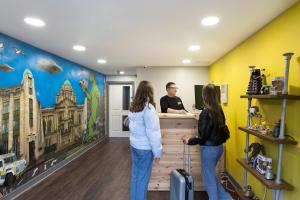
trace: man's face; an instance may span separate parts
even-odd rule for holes
[[[174,85],[170,85],[167,89],[168,95],[172,96],[176,96],[176,95],[178,88],[176,85],[177,84],[172,84]]]

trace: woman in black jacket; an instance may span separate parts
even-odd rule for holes
[[[203,89],[202,95],[204,103],[204,108],[199,117],[198,124],[198,130],[199,136],[197,137],[190,138],[186,136],[182,137],[183,141],[189,145],[194,145],[198,144],[201,145],[201,159],[202,175],[204,186],[208,194],[210,200],[227,200],[232,199],[230,195],[226,192],[217,178],[215,172],[216,165],[223,153],[223,145],[229,137],[229,132],[227,127],[225,123],[225,117],[222,108],[219,103],[216,92],[214,84],[207,84]]]

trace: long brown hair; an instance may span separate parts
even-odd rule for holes
[[[153,88],[150,83],[149,81],[144,80],[140,82],[138,87],[134,98],[129,110],[131,111],[129,112],[139,112],[143,110],[147,102],[151,104],[155,107],[156,105],[154,101],[153,92]]]
[[[214,84],[209,84],[205,86],[204,87],[202,93],[203,100],[204,102],[204,106],[208,111],[210,118],[220,127],[224,126],[225,123],[223,113],[222,108],[217,97],[217,92]]]

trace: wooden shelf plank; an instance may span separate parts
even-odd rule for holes
[[[286,94],[288,95],[241,95],[240,98],[245,98],[250,99],[248,98],[253,99],[251,98],[258,99],[271,99],[269,100],[273,99],[274,100],[278,99],[280,100],[285,99],[296,100],[300,100],[300,96],[298,95],[292,95]]]
[[[241,130],[242,131],[250,134],[265,140],[269,141],[273,143],[280,144],[286,144],[297,145],[298,142],[295,140],[291,139],[287,137],[285,139],[281,139],[274,137],[270,134],[262,134],[261,132],[254,130],[243,127],[238,127],[240,131]]]
[[[244,159],[237,159],[237,162],[249,172],[264,185],[268,188],[270,189],[279,190],[287,190],[291,191],[295,188],[293,186],[289,184],[284,181],[281,181],[283,182],[279,184],[274,181],[276,180],[269,180],[265,179],[264,175],[260,174],[257,170],[252,168],[248,165],[246,160]]]

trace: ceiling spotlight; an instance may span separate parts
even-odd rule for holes
[[[104,59],[99,59],[96,61],[100,64],[104,64],[108,62]]]
[[[81,45],[74,45],[73,48],[74,50],[79,51],[85,51],[86,49],[87,48]]]
[[[45,26],[45,22],[39,19],[35,18],[27,17],[28,18],[24,18],[24,22],[32,26],[39,27],[41,27]]]
[[[126,74],[125,73],[125,72],[120,70],[119,70],[116,72],[120,75]]]
[[[210,17],[206,17],[202,19],[202,22],[201,20],[202,25],[207,26],[211,26],[215,25],[219,23],[219,18],[214,16],[208,16]]]
[[[185,64],[190,64],[191,62],[191,60],[187,59],[182,60],[182,63]]]
[[[198,45],[193,45],[189,46],[188,50],[191,51],[196,51],[200,50],[200,46]]]

